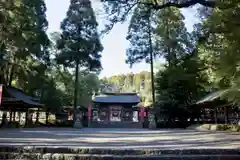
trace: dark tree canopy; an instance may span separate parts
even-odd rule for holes
[[[157,11],[162,9],[171,7],[182,8],[186,8],[199,4],[205,7],[209,7],[213,8],[217,6],[217,1],[218,0],[164,0],[166,1],[160,0],[100,0],[103,4],[106,13],[108,14],[107,19],[108,19],[110,23],[106,25],[106,29],[105,32],[107,32],[113,28],[114,24],[118,23],[119,22],[125,21],[127,17],[131,14],[134,8],[138,6],[143,6],[149,9]],[[219,7],[226,8],[231,7],[231,6],[227,1],[225,5],[218,6]]]
[[[89,0],[71,0],[70,6],[67,12],[67,16],[61,24],[62,33],[61,38],[58,42],[58,47],[61,51],[61,53],[57,58],[59,62],[65,64],[69,66],[78,59],[81,66],[90,68],[91,69],[97,68],[97,69],[101,68],[100,60],[101,56],[99,53],[103,50],[102,44],[99,39],[97,28],[98,24]]]

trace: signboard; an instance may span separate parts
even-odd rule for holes
[[[133,114],[133,122],[138,122],[139,121],[138,118],[138,111],[134,111]]]
[[[1,86],[0,84],[0,106],[2,102],[3,87],[2,84]]]
[[[94,121],[98,121],[99,119],[98,112],[99,111],[95,110],[94,109],[93,114],[92,120]]]

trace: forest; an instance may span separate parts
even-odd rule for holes
[[[46,5],[44,0],[4,0],[0,2],[0,37],[1,41],[0,46],[0,84],[11,85],[23,90],[27,95],[40,98],[41,103],[45,105],[45,110],[53,113],[60,112],[63,106],[87,106],[92,97],[93,93],[98,92],[100,84],[98,75],[101,70],[100,53],[103,49],[102,45],[100,42],[97,26],[98,26],[93,9],[89,0],[72,0],[65,17],[59,25],[61,29],[60,32],[55,32],[47,35],[48,22],[46,16]]]
[[[114,87],[115,89],[116,87],[115,92],[124,92],[122,93],[134,92],[138,94],[139,94],[141,102],[144,106],[151,106],[152,104],[152,96],[151,81],[151,77],[150,72],[146,71],[143,71],[139,73],[133,73],[117,75],[109,77],[103,77],[101,80],[101,86],[105,86],[109,85]]]
[[[228,90],[222,97],[235,104],[239,103],[240,74],[239,69],[240,59],[239,52],[240,36],[238,19],[240,14],[239,6],[240,0],[228,0],[224,1],[216,0],[176,0],[172,1],[152,0],[101,0],[102,9],[108,22],[101,33],[98,28],[98,23],[90,0],[71,0],[69,8],[61,24],[61,32],[46,34],[48,23],[46,17],[46,6],[43,0],[2,0],[0,4],[0,84],[12,85],[22,89],[29,95],[40,97],[47,109],[56,112],[63,106],[70,105],[86,105],[94,94],[98,94],[102,84],[117,84],[120,92],[134,91],[140,93],[143,101],[153,102],[151,94],[151,73],[127,74],[99,80],[98,76],[102,69],[101,64],[101,53],[104,49],[99,35],[110,33],[115,24],[131,19],[126,38],[130,44],[126,51],[126,63],[131,66],[139,62],[144,61],[151,64],[152,60],[165,59],[165,61],[154,75],[154,84],[155,96],[154,107],[170,111],[166,113],[177,115],[188,105],[194,103],[207,94],[219,90]],[[181,8],[196,7],[199,23],[194,25],[192,32],[187,31]]]

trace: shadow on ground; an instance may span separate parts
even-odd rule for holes
[[[171,130],[166,129],[161,130],[133,129],[122,129],[86,128],[82,129],[62,128],[36,128],[32,129],[8,129],[0,130],[0,145],[20,145],[49,146],[67,147],[90,148],[107,148],[130,149],[200,149],[213,148],[211,149],[240,148],[240,134],[238,133],[204,131],[184,130],[175,129]]]

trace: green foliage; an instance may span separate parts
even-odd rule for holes
[[[157,13],[156,42],[160,50],[159,52],[164,56],[167,61],[167,63],[164,70],[159,70],[157,74],[155,79],[156,89],[156,101],[155,108],[157,112],[158,117],[161,118],[165,115],[168,122],[173,121],[173,123],[175,119],[184,120],[197,116],[190,112],[187,107],[197,101],[205,91],[205,87],[207,84],[207,79],[202,71],[203,65],[201,61],[198,57],[194,50],[193,43],[194,35],[187,32],[183,22],[184,17],[181,15],[179,10],[171,7],[171,8],[162,9]]]
[[[151,37],[150,33],[153,28],[151,24],[150,25],[150,26],[147,24],[151,23],[152,19],[150,19],[151,15],[151,13],[149,9],[141,5],[138,5],[134,10],[133,15],[131,19],[128,31],[127,39],[130,43],[130,45],[126,52],[127,56],[127,58],[126,62],[132,65],[135,63],[140,62],[143,60],[147,61],[145,62],[150,62],[150,45],[149,41]]]
[[[56,59],[58,63],[68,67],[75,68],[75,75],[74,98],[74,110],[77,106],[79,93],[78,92],[79,88],[78,83],[79,85],[79,64],[82,68],[86,68],[92,71],[99,71],[101,68],[101,64],[100,60],[101,56],[99,53],[103,50],[102,44],[100,42],[98,33],[97,28],[98,24],[97,24],[93,9],[89,0],[71,0],[69,8],[67,12],[67,16],[66,17],[61,24],[61,29],[62,31],[60,39],[57,42],[57,47],[60,51],[60,54],[57,55]]]
[[[238,21],[236,17],[239,13],[239,1],[231,1],[225,2],[219,2],[219,8],[213,8],[208,16],[205,16],[201,25],[200,32],[205,33],[206,37],[206,41],[205,41],[198,46],[201,48],[198,53],[208,66],[208,72],[211,77],[212,84],[217,88],[222,89],[228,89],[228,92],[221,98],[226,98],[230,101],[235,103],[239,103],[239,87],[239,63],[240,61],[238,51],[239,53],[239,39],[240,41],[239,32]],[[199,15],[202,15],[201,11]]]
[[[16,1],[1,1],[1,8],[0,12],[1,18],[0,28],[2,33],[0,36],[1,51],[0,58],[3,63],[0,64],[1,71],[0,75],[1,83],[10,83],[14,78],[21,79],[21,76],[27,76],[31,71],[28,64],[24,62],[30,59],[34,61],[39,61],[46,64],[49,62],[49,55],[46,49],[49,45],[49,41],[47,36],[45,32],[48,25],[45,14],[46,9],[44,1],[40,0],[34,1],[22,1],[18,0]],[[19,74],[15,74],[16,71]]]
[[[57,55],[58,62],[64,62],[71,61],[70,66],[75,63],[71,60],[80,58],[81,66],[89,68],[80,76],[81,82],[77,84],[82,91],[78,96],[81,105],[86,105],[89,101],[93,93],[98,91],[99,86],[99,82],[96,74],[89,72],[89,69],[99,71],[100,66],[100,57],[99,52],[103,49],[98,37],[97,30],[97,23],[89,1],[80,1],[72,0],[66,19],[62,22],[63,33],[52,33],[49,39],[46,33],[48,25],[45,13],[46,11],[44,0],[13,0],[4,0],[0,2],[0,27],[1,31],[0,38],[0,83],[13,85],[24,90],[30,96],[38,97],[45,106],[45,111],[55,113],[60,112],[62,106],[69,106],[73,105],[74,77],[70,70],[56,63],[55,59]],[[75,15],[77,10],[78,15]],[[74,25],[76,27],[70,28]],[[67,56],[65,57],[65,52]]]
[[[207,80],[199,74],[196,70],[192,70],[192,66],[197,64],[193,61],[189,58],[181,63],[177,67],[171,68],[167,67],[164,71],[159,71],[156,76],[156,92],[157,96],[156,109],[159,115],[164,115],[168,117],[173,119],[177,118],[182,119],[186,119],[194,115],[189,111],[187,107],[197,101],[205,92],[205,87]]]
[[[183,21],[185,17],[181,14],[179,9],[173,8],[168,8],[166,9],[160,10],[160,11],[156,13],[156,20],[155,20],[157,25],[156,30],[156,43],[158,50],[158,51],[167,61],[169,66],[174,66],[177,62],[179,58],[180,57],[187,53],[191,52],[193,47],[191,43],[192,43],[190,35],[187,31]]]
[[[57,46],[62,52],[57,56],[58,63],[66,65],[71,67],[76,65],[76,60],[79,60],[81,67],[87,67],[92,70],[101,68],[100,57],[102,56],[98,53],[104,50],[100,42],[99,37],[97,30],[98,25],[95,17],[94,12],[91,6],[91,2],[88,0],[71,0],[69,8],[67,12],[67,16],[61,24],[61,31],[62,29],[61,37],[58,41]]]
[[[216,130],[221,131],[227,131],[236,132],[240,132],[240,126],[239,125],[235,125],[223,124],[218,124]]]
[[[106,27],[103,33],[107,32],[107,33],[113,28],[116,23],[123,22],[129,17],[131,17],[134,9],[139,7],[140,5],[148,10],[149,9],[154,11],[158,11],[167,8],[172,7],[181,8],[185,8],[193,6],[197,4],[201,4],[202,6],[214,8],[217,7],[224,8],[231,7],[231,3],[230,5],[227,1],[226,5],[222,5],[222,6],[218,4],[218,1],[200,0],[176,0],[174,1],[168,0],[121,0],[101,0],[102,3],[105,11],[107,14],[106,20],[107,19],[109,23],[106,24]]]
[[[96,94],[98,94],[100,87],[100,80],[99,80],[97,75],[92,73],[82,73],[84,74],[80,75],[79,87],[80,92],[79,95],[78,104],[87,108],[89,104],[92,100],[92,96]]]

